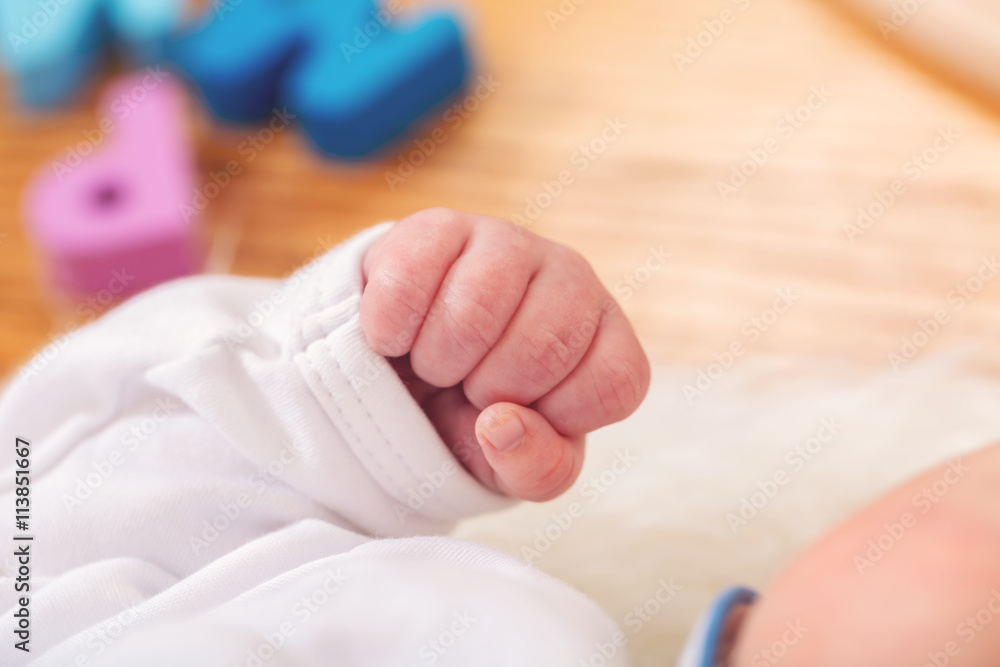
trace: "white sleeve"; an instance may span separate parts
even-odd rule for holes
[[[182,578],[243,544],[303,519],[315,518],[366,536],[398,537],[446,532],[459,518],[503,507],[508,501],[482,487],[458,463],[387,362],[368,348],[359,324],[363,253],[388,225],[365,231],[283,281],[205,275],[171,283],[134,298],[56,346],[57,354],[29,363],[0,400],[0,433],[12,444],[15,436],[31,441],[31,532],[36,535],[32,565],[38,584],[74,568],[112,559],[133,559],[156,567],[165,577]],[[0,464],[0,507],[14,509],[13,461],[9,455]],[[0,593],[0,607],[11,608],[14,593],[5,585]]]
[[[0,432],[5,439],[26,438],[31,444],[31,653],[12,649],[18,604],[10,576],[18,567],[7,555],[0,590],[1,665],[57,666],[215,664],[252,666],[499,665],[538,667],[560,664],[628,665],[621,634],[593,602],[561,583],[489,548],[426,534],[445,532],[458,518],[505,506],[509,501],[482,488],[457,462],[386,361],[368,349],[359,325],[362,253],[386,227],[366,231],[283,282],[229,277],[199,277],[166,285],[132,300],[55,347],[59,353],[33,361],[0,400]],[[13,464],[5,457],[0,475],[0,508],[14,508]]]
[[[577,591],[509,556],[479,545],[441,537],[423,537],[372,541],[335,556],[321,553],[333,535],[332,527],[312,520],[292,526],[243,547],[154,598],[119,613],[65,640],[35,663],[40,666],[169,667],[180,664],[255,667],[274,665],[361,667],[388,665],[399,667],[466,667],[471,664],[498,667],[551,667],[555,665],[629,666],[624,635],[596,604]],[[269,571],[283,572],[269,580],[263,574]]]

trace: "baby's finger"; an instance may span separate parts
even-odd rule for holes
[[[462,254],[452,266],[442,284],[412,347],[411,359],[414,371],[425,381],[440,387],[450,387],[462,381],[500,338],[519,305],[531,278],[539,266],[542,253],[539,244],[526,232],[505,221],[484,218],[472,233]]]
[[[550,392],[538,400],[534,407],[558,432],[569,435],[581,435],[626,418],[637,408],[645,396],[650,382],[649,363],[630,324],[616,303],[609,296],[605,309],[605,315],[590,346],[582,360],[567,378]]]
[[[553,245],[527,289],[522,303],[498,342],[464,381],[465,392],[472,404],[482,409],[499,402],[508,402],[529,405],[546,394],[566,378],[584,355],[596,331],[593,321],[607,295],[585,260],[577,254],[563,247]]]
[[[501,492],[495,480],[494,474],[475,435],[475,425],[480,411],[472,406],[463,394],[461,386],[457,386],[438,391],[424,406],[426,413],[441,437],[455,456],[468,472],[487,488]]]
[[[570,487],[579,475],[584,459],[584,436],[568,438],[560,434],[538,413],[531,409],[510,403],[500,403],[491,406],[481,413],[476,423],[476,434],[487,460],[492,468],[497,486],[510,496],[531,501],[545,501],[558,496]]]
[[[397,357],[408,353],[439,289],[450,267],[461,253],[472,227],[471,216],[443,209],[432,209],[412,215],[400,221],[370,248],[363,263],[365,286],[360,311],[361,325],[370,347],[382,356]]]

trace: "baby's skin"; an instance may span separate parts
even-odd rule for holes
[[[627,319],[581,255],[503,220],[434,208],[401,220],[369,249],[363,264],[365,288],[361,306],[361,324],[371,348],[389,358],[446,443],[483,485],[520,499],[543,501],[559,495],[575,481],[582,465],[586,433],[629,416],[644,398],[649,382],[649,364]],[[906,484],[841,525],[797,558],[749,610],[727,663],[734,667],[996,667],[1000,662],[1000,450],[998,446],[941,466]]]
[[[946,463],[907,483],[841,525],[799,556],[777,579],[751,609],[728,664],[732,667],[935,667],[996,667],[1000,662],[1000,446],[994,446],[970,456]]]
[[[402,219],[367,251],[363,264],[365,286],[361,306],[361,324],[369,345],[378,353],[389,358],[442,437],[472,474],[487,487],[523,500],[542,501],[557,497],[575,481],[583,463],[585,434],[626,417],[636,409],[649,389],[649,363],[626,317],[580,254],[504,220],[434,208]]]

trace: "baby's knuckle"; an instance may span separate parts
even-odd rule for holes
[[[618,356],[604,358],[594,378],[594,383],[597,399],[608,417],[615,420],[621,419],[632,413],[642,401],[648,388],[649,380],[648,364],[635,362]]]
[[[522,338],[520,347],[523,351],[523,358],[521,364],[521,374],[535,385],[549,385],[560,382],[572,369],[574,352],[570,334],[550,331],[544,331],[532,336],[527,335]]]
[[[459,347],[469,355],[480,355],[490,348],[495,341],[498,324],[496,316],[487,308],[473,299],[465,298],[453,303],[446,311],[448,315],[447,326],[449,333]]]
[[[491,226],[494,229],[496,236],[516,245],[523,246],[527,246],[541,238],[535,235],[521,226],[506,219],[498,218],[486,218],[483,224]]]
[[[502,263],[508,266],[513,266],[522,265],[528,262],[533,255],[532,239],[520,234],[514,233],[499,236],[491,249],[494,256],[498,258]]]
[[[556,260],[563,264],[564,267],[575,275],[582,277],[590,278],[594,276],[590,262],[578,251],[570,247],[553,242],[551,251]]]
[[[410,328],[415,321],[418,325],[423,320],[424,314],[419,304],[426,303],[430,296],[417,274],[416,270],[400,266],[394,269],[380,269],[369,277],[369,288],[375,288],[379,297],[380,315],[392,325],[401,328]]]
[[[444,207],[434,207],[422,210],[408,217],[409,222],[423,227],[446,228],[452,227],[461,224],[464,218],[464,214],[452,209]]]

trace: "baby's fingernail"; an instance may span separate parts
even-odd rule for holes
[[[496,449],[500,451],[509,451],[517,447],[523,440],[525,436],[525,428],[522,422],[514,412],[509,410],[501,413],[483,428],[480,433],[485,440]]]

